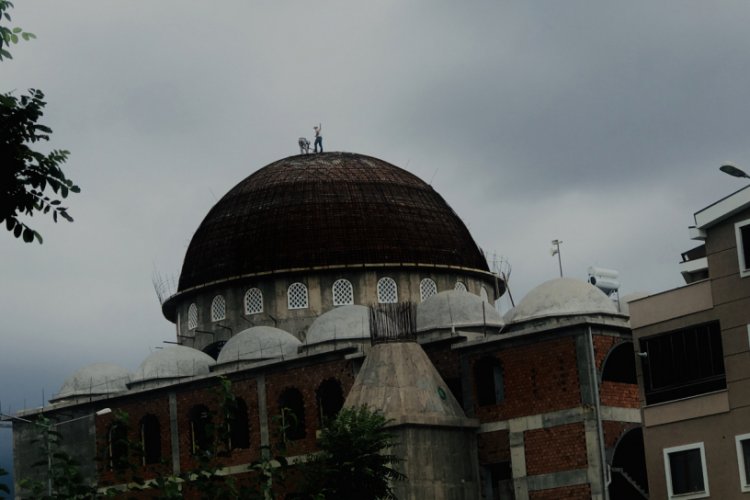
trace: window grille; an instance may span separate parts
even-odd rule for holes
[[[457,281],[454,289],[457,291],[466,292],[468,291],[466,286],[463,282],[459,281]]]
[[[353,286],[347,279],[339,279],[334,282],[332,289],[333,295],[333,306],[349,305],[354,304],[353,293]]]
[[[214,322],[226,319],[226,307],[225,300],[222,295],[218,295],[212,300],[211,307],[211,320]]]
[[[188,312],[188,329],[193,330],[197,328],[198,320],[198,313],[196,304],[192,303],[189,307]]]
[[[262,291],[257,288],[251,288],[246,292],[244,300],[245,310],[246,315],[258,314],[263,312],[263,298]]]
[[[437,285],[432,279],[426,278],[420,281],[420,295],[421,301],[425,300],[432,296],[437,294]]]
[[[379,280],[377,284],[377,294],[379,303],[397,303],[398,299],[397,286],[395,281],[389,277],[384,277]]]
[[[289,286],[288,291],[288,309],[304,309],[308,307],[308,288],[302,283],[297,282]]]
[[[745,220],[735,224],[736,239],[740,273],[741,278],[750,276],[750,220]]]
[[[488,303],[489,303],[488,294],[486,289],[483,285],[480,290],[480,296],[482,300]]]

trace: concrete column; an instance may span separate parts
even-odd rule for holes
[[[180,457],[179,436],[178,421],[177,408],[176,393],[171,391],[168,395],[170,423],[170,437],[172,460],[172,471],[174,475],[179,475],[181,471],[180,464]]]

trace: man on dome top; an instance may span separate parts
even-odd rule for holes
[[[322,137],[321,132],[322,126],[319,122],[319,125],[313,127],[315,136],[314,143],[314,152],[317,153],[318,151],[318,146],[320,146],[320,150],[321,154],[323,152]]]

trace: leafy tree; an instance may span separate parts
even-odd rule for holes
[[[53,150],[46,154],[32,149],[31,145],[41,141],[48,141],[53,130],[37,122],[43,115],[43,109],[46,105],[43,92],[37,89],[29,89],[28,94],[18,97],[10,93],[0,94],[0,224],[5,223],[6,228],[17,238],[22,237],[24,242],[43,241],[40,234],[18,218],[23,215],[32,216],[36,213],[52,213],[53,220],[57,223],[58,216],[72,222],[72,218],[61,204],[61,198],[67,198],[68,194],[80,192],[80,188],[64,175],[61,166],[68,158],[69,152],[65,150]],[[35,36],[20,28],[0,25],[0,60],[13,58],[8,49],[10,44],[18,43],[19,39],[29,40]],[[11,22],[9,11],[13,6],[10,1],[0,0],[0,23]]]
[[[366,406],[342,409],[336,418],[327,423],[318,442],[321,452],[311,458],[305,468],[305,484],[303,488],[303,498],[326,499],[355,498],[363,500],[395,499],[391,486],[392,482],[407,479],[402,473],[394,468],[401,460],[388,452],[395,444],[393,435],[386,429],[388,421],[381,412],[371,410]]]

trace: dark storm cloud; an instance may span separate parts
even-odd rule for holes
[[[549,255],[549,240],[561,237],[565,274],[583,279],[589,264],[620,269],[624,291],[657,290],[679,285],[678,253],[692,246],[685,229],[695,211],[740,186],[715,168],[728,159],[750,167],[748,83],[750,79],[750,3],[742,2],[498,2],[229,2],[197,4],[165,0],[145,3],[81,1],[16,2],[14,21],[40,38],[14,48],[15,61],[0,64],[2,90],[43,87],[50,101],[44,122],[55,130],[53,145],[73,151],[66,171],[84,190],[68,202],[76,223],[55,225],[33,218],[45,236],[44,246],[25,246],[6,236],[0,237],[0,316],[4,318],[0,400],[15,407],[38,405],[41,391],[54,392],[75,368],[96,361],[114,361],[134,370],[154,346],[174,338],[173,326],[163,319],[151,283],[152,269],[176,275],[193,232],[214,202],[239,181],[267,163],[296,152],[296,137],[312,135],[312,125],[322,122],[326,148],[372,154],[410,170],[435,186],[468,225],[480,246],[512,263],[512,288],[516,301],[536,285],[557,275],[557,262]],[[9,383],[21,374],[24,384]]]

